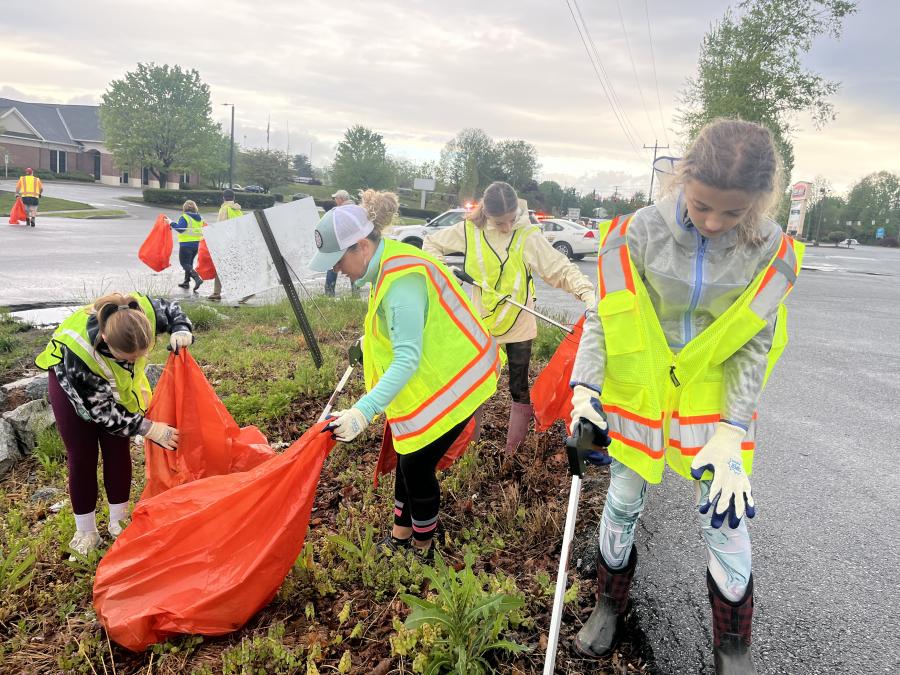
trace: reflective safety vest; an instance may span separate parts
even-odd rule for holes
[[[528,226],[515,229],[506,251],[506,256],[503,260],[487,241],[483,230],[470,221],[465,222],[466,242],[464,270],[484,287],[480,291],[483,310],[482,319],[494,336],[502,336],[512,328],[521,312],[520,308],[504,301],[507,297],[523,305],[534,296],[534,281],[524,259],[524,248],[527,237],[540,231],[538,227]]]
[[[16,189],[21,197],[40,197],[42,185],[40,179],[32,175],[23,175],[18,180]]]
[[[598,260],[598,312],[603,327],[607,357],[601,399],[613,441],[609,454],[652,483],[660,482],[665,462],[675,471],[690,480],[690,463],[714,433],[722,414],[724,363],[767,325],[766,317],[775,316],[774,334],[763,387],[787,343],[787,311],[783,302],[793,287],[800,269],[805,246],[783,234],[778,252],[730,307],[675,355],[670,348],[644,283],[632,265],[626,238],[630,217],[616,218],[601,233],[601,245]],[[751,474],[755,445],[756,414],[742,443],[742,458],[747,475]]]
[[[199,241],[203,239],[202,229],[206,224],[201,220],[203,219],[197,220],[187,214],[184,214],[184,219],[187,223],[186,229],[182,232],[178,232],[178,238],[179,242],[188,242]]]
[[[391,285],[405,275],[418,274],[424,279],[429,299],[423,334],[422,353],[417,370],[385,410],[395,449],[399,454],[411,453],[431,443],[472,415],[479,406],[495,392],[501,364],[498,345],[472,308],[468,298],[444,265],[415,247],[385,238],[377,281],[372,286],[364,328],[364,373],[367,390],[371,391],[390,365],[393,358],[392,345],[384,323],[377,318],[377,311]]]
[[[145,372],[147,362],[146,357],[139,358],[133,365],[133,373],[121,365],[113,358],[105,356],[97,351],[91,343],[88,333],[88,321],[91,315],[92,306],[87,306],[76,311],[63,321],[53,334],[46,348],[35,360],[36,365],[43,370],[47,370],[63,361],[63,345],[78,357],[95,374],[109,382],[116,403],[131,413],[145,413],[151,398],[151,387]],[[146,296],[133,291],[132,295],[138,300],[140,306],[155,331],[156,317],[152,304]]]
[[[226,219],[230,219],[239,217],[243,215],[242,210],[238,208],[235,208],[230,206],[226,206]]]

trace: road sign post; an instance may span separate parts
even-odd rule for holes
[[[421,191],[421,197],[420,208],[424,210],[425,208],[427,193],[435,191],[436,186],[436,182],[434,178],[415,178],[413,188]]]

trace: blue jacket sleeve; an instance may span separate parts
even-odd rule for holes
[[[171,221],[170,226],[174,229],[179,232],[184,232],[187,228],[187,223],[186,219],[183,214],[177,221]]]
[[[378,414],[384,411],[418,369],[422,351],[422,340],[428,304],[425,281],[419,274],[410,274],[394,282],[389,289],[382,303],[384,316],[393,351],[393,360],[374,388],[354,405],[365,414],[369,422]]]

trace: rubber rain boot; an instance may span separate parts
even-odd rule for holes
[[[715,671],[717,675],[756,675],[756,670],[752,661],[751,648],[751,635],[753,608],[753,580],[752,575],[743,598],[736,602],[731,602],[723,596],[707,569],[707,586],[712,610],[713,626]]]
[[[203,280],[200,276],[195,270],[190,271],[190,277],[194,280],[194,284],[193,291],[196,293],[200,286],[203,282]]]
[[[511,406],[505,453],[510,454],[515,453],[521,443],[527,434],[533,415],[533,407],[531,403],[524,404],[522,403],[512,402]]]
[[[583,657],[598,659],[609,653],[615,645],[619,633],[621,622],[627,608],[632,580],[636,566],[637,554],[633,545],[626,566],[619,570],[613,570],[608,567],[598,550],[597,575],[598,582],[597,593],[597,601],[591,615],[577,635],[573,646],[576,653]]]
[[[184,289],[185,289],[189,288],[190,284],[191,277],[190,272],[185,272],[185,277],[183,283],[177,285],[180,287]]]

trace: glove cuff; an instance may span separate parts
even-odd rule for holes
[[[736,425],[721,421],[717,423],[717,427],[714,435],[723,438],[739,443],[744,439],[748,431]]]

